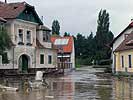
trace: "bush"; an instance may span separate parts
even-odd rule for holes
[[[77,66],[82,65],[92,65],[92,59],[88,58],[84,59],[78,58],[76,60],[76,64]]]
[[[112,64],[112,60],[110,59],[106,59],[108,60],[100,60],[98,63],[98,65],[111,65]]]

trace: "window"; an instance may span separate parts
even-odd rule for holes
[[[9,63],[8,56],[7,52],[4,52],[2,55],[2,63],[4,64],[8,64]]]
[[[131,55],[128,55],[129,61],[129,68],[131,68]]]
[[[18,41],[19,44],[23,44],[23,31],[24,30],[20,29],[18,31],[19,40]]]
[[[31,31],[27,31],[27,44],[31,44]]]
[[[121,56],[121,60],[122,68],[124,67],[124,56]]]
[[[52,62],[52,56],[50,54],[48,57],[48,64],[51,64]]]
[[[42,54],[40,54],[40,64],[44,64],[44,55]]]
[[[46,35],[43,31],[43,42],[46,42]]]

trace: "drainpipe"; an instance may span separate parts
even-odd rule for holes
[[[116,61],[116,56],[114,52],[113,53],[113,58],[114,60],[112,66],[112,73],[115,74]]]
[[[13,71],[14,69],[14,49],[15,47],[13,45]]]
[[[36,48],[35,46],[35,49],[34,56],[35,54],[34,58],[35,56],[34,60],[35,60],[34,72],[36,71]]]

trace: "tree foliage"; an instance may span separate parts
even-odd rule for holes
[[[66,32],[65,31],[64,36],[70,36],[70,33]]]
[[[106,12],[106,10],[101,10],[99,13],[97,22],[98,26],[97,25],[96,40],[96,51],[97,49],[96,54],[96,58],[95,56],[96,60],[107,59],[111,58],[110,57],[108,53],[110,52],[110,49],[107,45],[111,42],[113,38],[113,34],[112,33],[109,29],[109,23],[110,25],[109,18],[109,13]]]
[[[96,35],[94,36],[93,32],[90,32],[88,36],[86,37],[84,36],[80,33],[79,32],[75,38],[74,37],[75,43],[75,47],[76,59],[80,59],[78,60],[76,60],[82,64],[92,64],[92,61],[99,62],[100,62],[100,60],[110,59],[111,55],[111,50],[108,46],[111,41],[112,41],[114,37],[113,33],[109,30],[109,13],[106,12],[106,10],[101,10],[99,13],[97,23],[98,24],[97,27]]]
[[[54,20],[52,24],[52,34],[55,35],[60,35],[60,22],[59,24],[58,20]]]
[[[8,61],[7,54],[5,52],[6,50],[11,48],[12,43],[9,35],[6,30],[3,26],[0,26],[0,55],[2,55],[2,62],[4,62],[4,63],[8,62],[7,59]]]

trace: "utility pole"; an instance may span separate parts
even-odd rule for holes
[[[7,3],[7,0],[5,0],[5,3]]]

